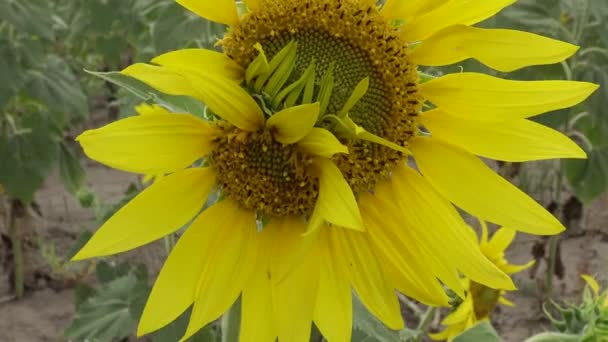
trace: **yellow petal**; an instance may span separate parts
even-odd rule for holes
[[[250,281],[245,284],[241,299],[241,316],[240,335],[239,342],[274,342],[277,335],[273,319],[272,290],[272,280],[270,276],[270,265],[271,251],[273,239],[273,231],[265,229],[261,232],[260,241],[260,253],[256,263],[256,268],[251,277]]]
[[[501,227],[494,233],[491,239],[484,249],[490,254],[485,255],[499,255],[507,249],[514,239],[516,235],[516,231],[512,229],[505,227]]]
[[[172,95],[184,95],[194,97],[209,106],[213,113],[244,130],[253,131],[263,127],[264,119],[263,113],[253,98],[234,81],[214,73],[193,73],[183,69],[153,66],[144,64],[135,64],[120,72],[126,75],[133,77],[162,92]]]
[[[303,259],[301,264],[295,266],[288,276],[278,282],[273,282],[273,300],[274,320],[276,327],[279,341],[309,342],[309,341],[319,282],[319,254],[316,244]],[[297,253],[297,249],[292,249],[293,244],[282,245],[282,239],[274,241],[275,246],[272,252],[271,263],[272,275],[280,274],[286,265],[285,260],[293,259],[293,254]],[[281,233],[299,237],[299,241],[303,240],[300,236],[301,232],[295,231],[295,235],[291,232],[285,232]],[[290,227],[282,226],[283,231]],[[296,239],[296,247],[298,243]]]
[[[205,49],[181,49],[163,54],[152,59],[152,63],[171,68],[181,69],[196,73],[214,73],[239,83],[243,80],[245,71],[241,66],[224,54],[216,51]]]
[[[172,70],[162,67],[141,63],[136,63],[128,67],[121,71],[121,74],[127,75],[147,84],[161,92],[171,95],[185,95],[200,99],[200,94],[190,83],[186,78]]]
[[[346,117],[337,119],[344,126],[341,128],[347,128],[347,134],[358,139],[369,141],[395,150],[401,152],[408,154],[409,152],[403,147],[395,143],[383,138],[373,134],[369,132],[362,127],[357,124],[351,119],[347,115]]]
[[[144,190],[116,213],[102,226],[72,260],[79,260],[92,257],[114,254],[125,251],[146,244],[178,230],[191,220],[203,206],[215,181],[215,176],[211,169],[192,168],[177,172],[161,179]]]
[[[423,268],[434,275],[461,298],[465,299],[465,287],[463,287],[459,273],[453,261],[443,251],[436,253],[443,247],[436,247],[437,243],[430,238],[428,234],[421,233],[418,231],[425,228],[427,223],[422,223],[414,217],[410,215],[406,215],[402,210],[399,203],[407,199],[402,195],[404,191],[398,187],[403,184],[396,182],[386,183],[382,182],[376,186],[374,199],[378,202],[375,209],[374,213],[379,225],[390,218],[395,226],[403,228],[393,228],[392,231],[396,235],[392,238],[401,240],[403,244],[408,246],[409,252],[413,254],[415,259],[420,260],[424,263]],[[365,201],[366,197],[362,197],[362,206],[367,206],[366,210],[363,214],[368,215],[369,201]],[[375,233],[368,228],[373,242]],[[438,295],[433,297],[441,298]],[[428,290],[433,290],[430,286]]]
[[[517,81],[502,79],[479,73],[458,73],[447,75],[424,83],[420,85],[424,97],[448,113],[455,116],[478,120],[496,120],[519,119],[528,117],[554,110],[570,107],[583,101],[597,89],[597,85],[585,82],[565,81]]]
[[[289,217],[291,218],[273,219],[263,230],[272,231],[274,242],[272,249],[272,255],[281,255],[280,259],[273,262],[272,278],[274,283],[278,283],[284,281],[298,265],[300,265],[307,256],[311,253],[311,249],[316,246],[318,234],[304,234],[306,230],[307,226],[303,219],[298,217]]]
[[[260,8],[262,0],[244,0],[245,4],[247,5],[248,9],[252,10],[256,10]]]
[[[515,304],[511,301],[506,298],[507,297],[501,296],[500,296],[498,300],[499,303],[503,305],[511,307],[515,307]]]
[[[402,329],[404,325],[400,312],[396,294],[385,278],[377,257],[369,241],[366,233],[343,229],[336,227],[330,227],[329,231],[331,238],[331,244],[335,251],[335,255],[339,255],[338,262],[343,263],[341,267],[347,270],[350,281],[361,301],[367,309],[391,329]]]
[[[313,127],[311,131],[302,139],[297,143],[299,148],[304,152],[313,155],[329,158],[338,153],[342,153],[346,154],[349,152],[347,147],[341,143],[331,132],[323,128]]]
[[[582,274],[581,277],[587,284],[592,290],[595,295],[598,296],[599,296],[600,287],[597,281],[591,276],[586,274]]]
[[[222,229],[229,229],[233,228],[226,225],[226,220],[232,217],[232,207],[223,201],[204,211],[190,226],[181,237],[164,264],[154,285],[143,312],[138,329],[138,335],[146,334],[156,330],[172,322],[194,302],[200,277],[208,260],[216,238],[220,233]],[[179,284],[179,290],[176,290],[176,284]]]
[[[322,334],[328,341],[351,341],[352,325],[352,297],[350,285],[347,274],[347,270],[343,268],[343,264],[337,260],[343,256],[336,254],[336,249],[332,246],[328,231],[329,227],[322,231],[319,246],[320,258],[320,279],[314,314],[314,320]]]
[[[161,106],[156,104],[150,105],[146,103],[142,103],[142,104],[136,106],[135,108],[136,112],[140,115],[147,115],[166,114],[172,114],[168,110]]]
[[[469,295],[457,308],[457,309],[452,312],[443,319],[441,323],[443,325],[452,325],[463,322],[467,321],[472,314],[474,316],[473,297]]]
[[[531,267],[535,264],[535,260],[532,260],[527,263],[522,265],[516,265],[510,264],[504,265],[500,267],[505,273],[510,274],[518,273]]]
[[[307,104],[291,107],[283,110],[273,115],[267,120],[266,125],[272,131],[274,139],[284,144],[292,144],[298,142],[310,133],[316,122],[319,114],[320,106],[318,102],[313,104]]]
[[[524,119],[500,122],[469,120],[452,116],[438,109],[434,109],[419,116],[419,122],[430,131],[433,137],[461,147],[474,154],[498,160],[517,162],[557,158],[585,158],[586,154],[580,147],[566,136],[559,132],[543,125]]]
[[[464,222],[454,207],[437,193],[426,180],[410,167],[400,165],[393,169],[393,184],[399,193],[397,199],[404,216],[410,217],[416,223],[409,229],[417,229],[416,234],[426,242],[426,247],[443,256],[446,264],[456,268],[469,278],[479,283],[498,289],[515,289],[512,280],[483,255],[476,242],[470,238],[467,232],[469,228]]]
[[[410,146],[418,166],[423,175],[433,186],[441,194],[456,205],[483,220],[510,227],[525,232],[538,235],[546,235],[557,234],[565,229],[558,220],[535,201],[504,179],[495,173],[480,160],[469,153],[456,147],[431,138],[416,138]]]
[[[185,168],[211,151],[213,147],[212,140],[215,135],[215,131],[207,122],[189,114],[160,114],[156,115],[143,115],[126,118],[107,125],[101,128],[86,131],[77,138],[86,155],[90,158],[114,168],[130,172],[146,174],[160,174],[173,172]]]
[[[479,220],[478,218],[478,220],[480,223],[481,229],[480,246],[483,246],[487,244],[488,242],[488,230],[487,223],[483,220]]]
[[[228,121],[237,127],[247,131],[256,131],[262,127],[265,119],[262,111],[253,98],[242,88],[237,83],[218,75],[208,73],[206,74],[183,74],[190,82],[195,87],[199,90],[200,98],[212,111],[216,115]]]
[[[362,220],[356,200],[352,190],[344,178],[338,167],[330,160],[323,158],[319,158],[315,160],[315,165],[319,179],[319,193],[315,210],[325,220],[337,226],[358,230],[364,230]]]
[[[423,40],[435,33],[449,26],[460,24],[471,25],[477,23],[493,16],[501,10],[515,2],[517,0],[451,0],[429,12],[416,18],[402,27],[402,36],[406,41],[411,42]]]
[[[568,43],[521,31],[501,29],[485,29],[472,27],[464,25],[454,25],[443,30],[426,39],[412,51],[411,58],[417,65],[440,66],[456,63],[469,58],[474,58],[486,65],[500,71],[507,72],[533,65],[540,65],[557,63],[571,56],[578,50],[577,46]]]
[[[376,246],[375,250],[378,251],[378,256],[388,278],[392,280],[396,288],[402,293],[427,305],[440,306],[448,306],[449,299],[428,264],[428,259],[422,257],[423,253],[413,240],[407,236],[406,229],[403,229],[403,221],[393,217],[400,216],[400,209],[396,206],[392,206],[388,203],[379,201],[376,197],[381,195],[385,187],[376,187],[375,195],[364,194],[360,200],[360,206],[365,225],[369,234],[371,242]]]
[[[401,0],[387,0],[381,10],[382,16],[387,20],[404,20],[408,22],[412,19],[438,7],[450,0],[421,0],[417,1]]]
[[[218,0],[214,1],[204,0],[176,0],[177,3],[203,18],[220,23],[232,26],[239,25],[239,20],[236,2],[233,0]]]
[[[260,237],[256,227],[255,214],[251,211],[241,209],[229,200],[225,200],[217,205],[225,205],[223,227],[213,239],[213,244],[207,252],[206,264],[202,267],[195,295],[195,301],[187,330],[182,340],[187,339],[207,324],[215,320],[234,303],[249,280],[251,275],[255,268],[255,263],[259,250],[259,243]],[[190,253],[198,253],[198,249],[193,249]]]

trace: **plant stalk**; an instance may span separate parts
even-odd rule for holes
[[[549,256],[547,268],[546,285],[546,293],[547,299],[551,299],[553,296],[553,279],[555,271],[557,252],[559,241],[558,236],[552,236],[549,241]]]
[[[22,204],[17,200],[11,201],[9,216],[9,227],[8,231],[12,246],[14,278],[14,286],[16,298],[22,298],[24,294],[24,265],[22,244],[20,231],[17,223],[19,219],[19,213],[18,207]]]
[[[426,311],[422,317],[420,322],[417,328],[418,333],[415,339],[415,342],[420,342],[426,334],[432,322],[434,317],[437,310],[437,308],[435,307],[428,307]]]

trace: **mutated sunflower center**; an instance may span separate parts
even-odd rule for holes
[[[269,58],[274,56],[291,41],[297,42],[297,53],[293,72],[287,83],[290,84],[298,79],[314,61],[315,65],[315,74],[316,93],[319,92],[324,76],[331,72],[333,79],[333,89],[324,113],[336,114],[342,109],[353,92],[358,83],[369,77],[369,86],[367,92],[349,111],[350,117],[367,130],[375,134],[382,135],[385,127],[390,118],[391,109],[392,105],[386,95],[388,91],[379,70],[374,66],[367,53],[343,39],[334,37],[328,33],[310,30],[302,30],[295,33],[283,32],[261,43]]]
[[[378,181],[389,176],[392,166],[405,158],[403,153],[379,144],[341,133],[336,117],[347,117],[370,133],[397,145],[405,146],[414,133],[414,120],[421,107],[416,67],[409,62],[406,46],[394,28],[384,21],[376,8],[358,0],[286,0],[282,1],[262,1],[260,8],[244,16],[240,24],[229,31],[221,43],[226,54],[248,70],[246,88],[257,101],[268,117],[285,108],[318,101],[321,105],[320,117],[316,126],[330,130],[349,148],[349,153],[333,156],[334,161],[355,193],[372,190]],[[265,130],[248,134],[226,124],[212,159],[219,171],[219,180],[226,195],[237,200],[246,207],[269,215],[307,215],[311,213],[318,193],[317,180],[307,172],[313,157],[305,155],[293,145],[284,145],[273,140],[271,132]],[[364,92],[357,91],[363,83],[368,83]]]

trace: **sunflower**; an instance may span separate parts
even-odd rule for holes
[[[489,287],[466,278],[462,278],[463,285],[466,289],[465,297],[453,312],[446,316],[441,323],[447,327],[442,331],[435,334],[430,334],[431,338],[435,340],[451,340],[480,321],[489,319],[490,315],[499,303],[508,306],[513,306],[515,305],[504,296],[505,291]],[[517,265],[509,264],[504,255],[505,251],[512,242],[516,234],[515,230],[504,227],[498,229],[494,234],[490,240],[488,240],[488,231],[486,223],[480,220],[482,232],[480,239],[479,246],[483,254],[502,271],[509,275],[522,271],[530,267],[534,264],[534,260],[522,265]]]
[[[214,320],[241,297],[241,341],[308,341],[313,321],[329,341],[350,341],[352,321],[352,289],[369,311],[394,330],[404,327],[395,290],[431,306],[448,306],[444,285],[464,299],[466,291],[459,275],[491,288],[513,290],[512,280],[483,254],[454,206],[488,221],[537,235],[557,234],[565,228],[543,207],[487,167],[477,156],[509,161],[585,157],[585,153],[567,137],[526,118],[545,112],[572,106],[584,100],[598,87],[594,84],[568,81],[512,81],[475,73],[457,73],[430,80],[418,71],[417,65],[444,65],[471,58],[505,72],[530,65],[556,63],[575,53],[575,46],[524,32],[475,28],[470,26],[493,15],[515,0],[388,0],[382,7],[369,0],[249,0],[239,6],[232,0],[178,0],[181,5],[204,18],[230,26],[218,44],[224,52],[187,48],[158,56],[149,64],[137,63],[121,71],[165,93],[190,96],[207,104],[209,121],[184,112],[128,117],[77,137],[88,157],[120,170],[149,175],[164,175],[109,219],[74,258],[79,259],[119,253],[148,243],[188,225],[160,272],[139,323],[138,334],[146,334],[167,325],[192,305],[186,338]],[[211,191],[222,199],[202,210]]]

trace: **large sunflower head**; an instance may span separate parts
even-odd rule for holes
[[[241,295],[242,301],[242,341],[307,340],[313,320],[330,342],[351,339],[351,287],[369,310],[393,329],[403,327],[395,289],[428,305],[448,305],[443,284],[465,299],[460,273],[478,284],[500,289],[513,289],[512,280],[483,254],[453,204],[490,222],[537,234],[556,234],[564,227],[538,204],[496,174],[474,155],[511,162],[562,157],[585,158],[585,153],[567,137],[526,118],[548,111],[568,107],[581,102],[597,88],[594,84],[569,81],[512,81],[475,73],[457,73],[433,79],[419,72],[419,65],[448,65],[471,57],[498,70],[507,71],[530,65],[556,63],[576,52],[576,46],[524,32],[475,28],[470,26],[495,14],[514,0],[388,0],[381,6],[370,0],[249,0],[239,9],[233,0],[178,0],[180,4],[204,18],[230,26],[218,44],[222,52],[200,49],[177,50],[155,57],[150,64],[135,64],[122,71],[164,93],[194,97],[208,106],[205,119],[186,113],[161,113],[131,117],[82,134],[78,139],[89,157],[121,170],[162,177],[112,217],[77,255],[77,259],[120,252],[145,244],[190,224],[161,271],[142,316],[140,334],[159,329],[194,304],[187,337],[218,317]],[[211,191],[219,191],[221,200],[200,213]]]
[[[480,321],[488,319],[496,307],[499,303],[508,306],[514,306],[514,304],[504,296],[505,290],[493,288],[476,282],[467,278],[462,278],[463,285],[466,289],[464,300],[457,300],[458,304],[455,310],[443,319],[442,324],[446,326],[444,330],[438,333],[429,335],[436,340],[451,340]],[[499,268],[504,272],[509,275],[522,271],[530,267],[534,264],[534,260],[522,265],[509,264],[504,255],[506,250],[514,240],[516,233],[513,229],[502,227],[497,230],[489,240],[488,237],[488,230],[486,222],[481,221],[481,235],[479,241],[479,246],[483,254]]]

